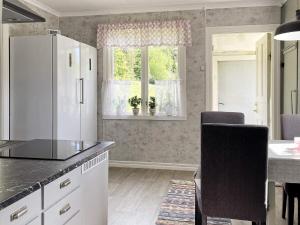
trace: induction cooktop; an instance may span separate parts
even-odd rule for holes
[[[64,161],[74,156],[95,146],[101,142],[85,141],[50,140],[46,139],[34,139],[36,140],[18,142],[14,141],[3,141],[3,144],[0,140],[0,158],[10,158],[29,159],[52,160]]]

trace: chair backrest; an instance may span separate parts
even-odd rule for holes
[[[296,137],[300,137],[300,114],[296,114],[294,115],[281,115],[281,135],[283,140],[293,140],[295,136]]]
[[[201,124],[206,123],[216,123],[235,124],[244,124],[245,122],[244,114],[243,113],[235,112],[225,112],[213,111],[210,111],[206,112],[202,112],[201,115]]]
[[[267,168],[268,127],[249,125],[208,124],[202,124],[201,170],[201,194],[202,210],[205,216],[227,218],[254,221],[264,221],[266,218],[265,196],[266,192]]]

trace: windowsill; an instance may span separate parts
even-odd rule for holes
[[[126,115],[122,116],[120,115],[108,116],[109,115],[101,117],[104,120],[149,120],[166,121],[182,121],[187,120],[187,117],[185,116],[162,116],[154,115],[156,116],[144,115],[135,116],[131,115]]]

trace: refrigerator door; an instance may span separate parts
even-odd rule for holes
[[[10,139],[19,140],[42,139],[52,139],[52,36],[33,36],[11,37],[10,40]]]
[[[97,140],[97,52],[96,48],[94,48],[85,44],[81,43],[80,45],[81,59],[81,84],[83,96],[82,97],[83,101],[81,103],[81,140],[89,140],[93,141]]]
[[[72,39],[59,35],[53,36],[54,46],[53,51],[54,56],[53,60],[54,68],[53,102],[54,112],[53,114],[54,118],[53,126],[54,138],[61,140],[80,140],[80,103],[81,99],[80,92],[80,43]]]

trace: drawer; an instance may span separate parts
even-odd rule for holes
[[[42,224],[41,221],[41,217],[40,216],[38,217],[32,221],[25,225],[41,225]]]
[[[53,206],[44,213],[44,225],[62,225],[64,224],[71,219],[74,215],[80,211],[80,188],[77,188],[77,189]]]
[[[61,199],[70,193],[78,187],[79,187],[80,183],[81,174],[81,170],[80,168],[76,168],[70,172],[50,183],[44,186],[43,190],[43,194],[44,200],[43,209],[47,209],[53,205]]]
[[[74,217],[73,217],[66,223],[63,225],[82,225],[81,215],[79,211]]]
[[[4,209],[0,212],[0,225],[23,225],[30,222],[31,220],[39,215],[41,211],[42,200],[41,197],[41,190],[38,190],[20,200]]]

